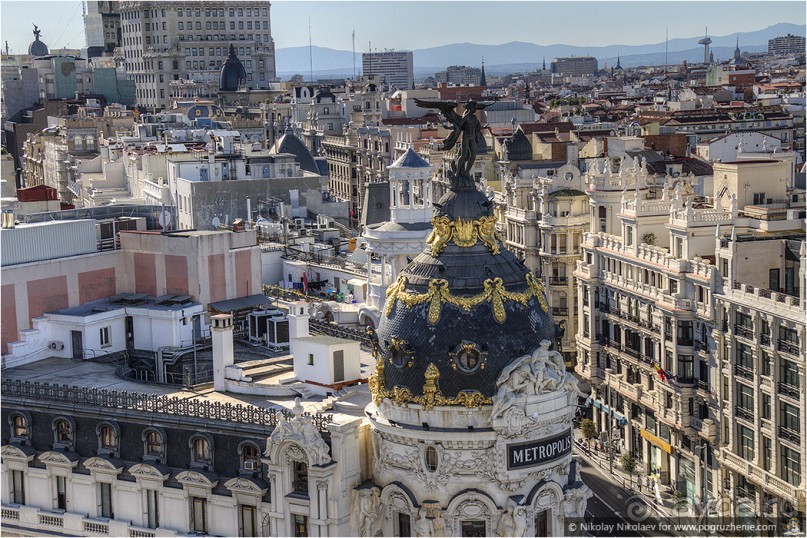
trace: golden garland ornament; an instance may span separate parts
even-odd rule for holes
[[[545,288],[532,272],[526,274],[527,288],[521,292],[514,292],[506,290],[500,277],[484,280],[483,285],[483,291],[477,295],[466,297],[454,295],[448,288],[448,281],[444,279],[434,279],[429,282],[428,289],[425,293],[409,293],[405,290],[409,282],[405,275],[400,275],[396,282],[388,287],[386,294],[385,315],[389,317],[398,301],[408,308],[429,302],[428,315],[429,324],[435,324],[439,321],[442,304],[448,303],[468,311],[484,302],[492,302],[494,317],[499,324],[504,323],[506,319],[504,304],[505,300],[512,301],[525,306],[532,297],[536,298],[544,312],[549,309],[545,298]]]

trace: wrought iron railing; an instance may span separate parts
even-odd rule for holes
[[[738,405],[739,406],[735,406],[735,416],[744,420],[753,421],[754,417],[753,411]]]
[[[783,382],[777,382],[777,392],[782,395],[795,399],[799,399],[800,395],[800,388]]]
[[[4,379],[0,385],[0,389],[6,401],[16,398],[31,400],[59,402],[101,408],[125,409],[170,415],[190,417],[239,423],[272,426],[277,425],[279,411],[275,409],[238,404],[215,402],[161,395],[56,384]],[[313,421],[320,431],[327,431],[327,424],[332,423],[332,415],[306,413]],[[290,411],[283,410],[284,416],[291,417]]]
[[[796,444],[800,444],[801,438],[799,432],[789,429],[784,426],[779,426],[778,432],[780,438],[785,440]]]
[[[753,380],[753,369],[740,365],[734,365],[734,373],[737,375],[746,379]]]

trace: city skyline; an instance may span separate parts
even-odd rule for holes
[[[307,46],[310,21],[312,43],[318,46],[342,50],[352,50],[354,29],[356,52],[366,52],[371,45],[374,50],[410,50],[466,42],[489,45],[520,41],[543,45],[572,44],[582,46],[639,45],[663,42],[665,29],[671,39],[701,36],[705,26],[713,36],[761,29],[780,22],[802,23],[803,19],[803,3],[794,1],[764,2],[744,1],[732,3],[729,10],[726,2],[698,2],[699,20],[693,24],[690,9],[681,9],[690,1],[668,2],[498,2],[495,10],[489,9],[491,2],[455,0],[427,3],[417,1],[374,3],[359,1],[320,2],[316,1],[280,1],[272,3],[272,32],[277,49]],[[14,53],[24,52],[32,39],[30,23],[37,24],[42,32],[42,39],[52,49],[86,47],[80,1],[23,2],[14,0],[4,0],[0,5],[3,39]],[[403,9],[424,21],[450,21],[435,32],[433,24],[401,25],[398,14]],[[473,27],[480,14],[484,14],[485,26],[481,30]],[[573,22],[577,31],[571,34],[566,20]],[[586,17],[591,9],[597,9],[597,18]],[[472,9],[457,9],[460,4]]]

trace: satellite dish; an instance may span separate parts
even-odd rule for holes
[[[170,225],[172,220],[171,213],[165,209],[160,215],[158,219],[159,223],[164,230],[168,228],[168,225]]]
[[[214,217],[211,224],[212,224],[213,228],[218,228],[220,225],[220,220],[218,216]]]

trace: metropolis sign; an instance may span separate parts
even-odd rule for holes
[[[564,433],[553,437],[532,442],[515,444],[507,446],[508,461],[508,469],[514,469],[539,465],[559,458],[571,453],[572,446],[571,439],[571,429]]]

